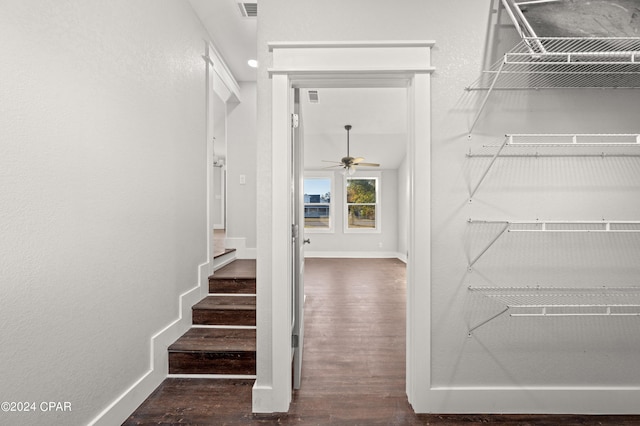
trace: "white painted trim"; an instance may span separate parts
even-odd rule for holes
[[[290,114],[293,110],[291,99],[291,83],[287,75],[275,75],[272,79],[272,129],[271,140],[280,143],[272,143],[271,162],[271,236],[270,247],[272,267],[270,277],[262,277],[258,274],[258,289],[257,308],[270,312],[270,322],[265,324],[258,321],[258,344],[257,357],[261,357],[261,346],[270,348],[270,371],[261,371],[261,362],[257,364],[257,377],[253,393],[253,411],[259,413],[288,411],[291,399],[292,379],[292,369],[290,360],[292,315],[291,306],[291,268],[282,265],[291,265],[292,254],[291,241],[291,209],[287,207],[292,203],[290,190],[291,184],[291,122]],[[260,290],[270,286],[270,297],[266,299],[260,298]]]
[[[214,380],[227,379],[254,379],[257,377],[254,375],[233,375],[211,374],[169,374],[166,378],[175,378],[198,379],[210,379]]]
[[[368,251],[305,251],[305,258],[368,258],[372,259],[379,258],[396,258],[406,262],[406,257],[397,252],[392,252],[384,251],[386,252]]]
[[[367,68],[334,68],[312,69],[290,67],[286,68],[268,68],[267,70],[270,76],[281,74],[292,74],[310,77],[315,76],[320,79],[324,75],[330,74],[333,75],[340,75],[356,77],[364,75],[374,75],[380,78],[395,79],[399,77],[404,77],[409,78],[412,74],[431,73],[435,71],[435,67],[418,67],[409,69],[405,68],[391,68],[387,67],[375,69]]]
[[[329,205],[329,228],[310,228],[304,227],[304,234],[331,234],[335,233],[336,209],[335,197],[333,195],[335,192],[335,186],[336,176],[335,172],[331,171],[309,170],[310,171],[305,170],[303,173],[303,181],[314,179],[324,179],[330,181],[330,188],[329,192],[331,195]],[[302,203],[306,206],[306,203]]]
[[[229,94],[219,93],[224,102],[241,102],[240,89],[238,84],[230,70],[213,44],[209,42],[206,42],[206,47],[205,54],[202,58],[211,65],[223,84],[229,92]]]
[[[406,381],[408,400],[416,412],[429,412],[422,409],[428,401],[428,391],[431,386],[431,204],[431,167],[424,167],[424,164],[431,164],[431,146],[430,75],[418,74],[412,79],[408,92],[408,147],[407,151],[409,176],[410,203],[407,254],[407,323],[406,330],[407,352],[406,364],[407,368]]]
[[[162,382],[168,375],[168,347],[191,327],[191,307],[202,299],[201,294],[202,283],[203,279],[208,280],[208,275],[203,276],[209,268],[209,262],[199,265],[198,272],[198,285],[180,295],[179,300],[179,317],[150,338],[150,363],[149,370],[145,373],[92,420],[89,422],[89,426],[110,426],[116,424],[120,424],[129,417]]]
[[[367,48],[390,47],[432,47],[436,42],[432,40],[392,40],[370,41],[363,41],[302,41],[298,42],[294,41],[272,42],[267,43],[270,53],[275,49],[300,48]]]
[[[345,174],[342,178],[342,190],[343,194],[342,205],[342,210],[343,234],[380,234],[382,231],[383,216],[382,199],[383,198],[382,191],[383,184],[382,179],[382,172],[378,171],[358,171],[352,175]],[[375,207],[375,228],[349,228],[348,210],[349,204],[347,200],[347,181],[356,179],[368,180],[375,180],[376,203],[372,203]]]
[[[256,326],[248,326],[226,325],[199,325],[195,324],[191,326],[192,329],[196,328],[207,329],[236,329],[249,330],[256,329]]]
[[[579,413],[588,415],[605,414],[639,414],[638,401],[640,397],[640,389],[636,387],[597,388],[589,387],[551,387],[547,388],[535,387],[491,388],[472,387],[468,388],[433,388],[428,391],[427,397],[414,407],[415,412],[460,413],[519,413],[542,414],[570,414]]]

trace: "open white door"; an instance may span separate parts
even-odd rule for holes
[[[292,329],[293,385],[295,389],[299,389],[301,384],[304,332],[304,245],[309,242],[304,236],[304,178],[303,174],[304,164],[302,133],[302,124],[299,99],[300,89],[294,89],[294,111],[292,115],[292,169],[292,231],[292,252],[293,256],[292,281],[292,300],[293,314]]]

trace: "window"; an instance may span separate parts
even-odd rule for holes
[[[379,185],[379,177],[346,177],[345,202],[345,232],[380,232]]]
[[[333,182],[332,173],[305,173],[304,184],[304,222],[305,232],[333,232],[333,206],[332,202]]]

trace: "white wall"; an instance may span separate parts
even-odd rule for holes
[[[354,233],[344,233],[345,177],[340,171],[333,172],[334,186],[335,191],[332,195],[334,210],[334,233],[309,232],[305,230],[305,238],[311,239],[311,244],[306,246],[305,257],[350,257],[386,257],[390,256],[395,257],[398,253],[398,212],[399,208],[397,191],[398,185],[398,172],[394,170],[381,170],[374,172],[379,174],[380,182],[379,194],[380,200],[380,213],[381,223],[380,232]],[[375,177],[375,174],[359,171],[351,177],[366,176]]]
[[[87,424],[149,369],[150,337],[178,317],[178,295],[198,284],[198,265],[206,261],[205,68],[203,58],[205,33],[186,0],[87,1],[3,0],[0,21],[3,59],[0,63],[1,134],[0,153],[0,282],[0,324],[0,401],[69,401],[73,411],[58,413],[1,413],[0,424]]]
[[[640,269],[636,260],[640,247],[637,238],[563,240],[558,237],[504,238],[470,274],[466,265],[490,230],[472,231],[466,220],[470,219],[639,220],[638,159],[503,159],[484,184],[473,203],[469,203],[469,190],[478,177],[482,161],[465,157],[470,147],[501,140],[504,133],[597,132],[638,132],[637,107],[640,101],[640,92],[591,90],[516,92],[493,95],[471,141],[467,139],[468,128],[478,107],[480,94],[463,91],[479,76],[485,56],[494,58],[515,44],[514,31],[508,26],[496,26],[492,21],[492,9],[498,2],[487,0],[426,1],[410,0],[395,2],[354,0],[349,2],[330,0],[318,3],[283,0],[262,1],[259,34],[259,61],[266,69],[270,64],[267,41],[305,41],[413,39],[436,40],[431,63],[437,70],[432,79],[432,240],[432,267],[431,316],[431,370],[433,387],[444,389],[432,406],[435,411],[537,411],[632,412],[637,409],[629,392],[621,400],[618,393],[586,393],[570,391],[558,398],[553,394],[507,391],[508,398],[493,398],[496,387],[562,386],[604,389],[610,386],[639,386],[640,373],[633,360],[640,347],[636,318],[554,318],[520,319],[503,316],[467,337],[468,328],[501,308],[470,296],[467,285],[524,285],[537,283],[555,285],[636,284]],[[270,83],[264,69],[258,79],[258,155],[266,160],[259,168],[259,210],[266,213],[259,221],[258,247],[265,261],[259,267],[269,274],[270,174]],[[469,392],[447,392],[447,388],[475,387]],[[495,32],[503,39],[488,41]]]
[[[256,197],[257,179],[256,175],[257,163],[256,144],[256,108],[257,98],[255,82],[239,82],[242,103],[228,105],[227,138],[228,136],[227,151],[227,238],[238,238],[245,239],[247,253],[255,253],[256,243]],[[240,175],[245,175],[245,184],[240,183]]]

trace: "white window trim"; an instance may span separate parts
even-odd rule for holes
[[[329,228],[310,228],[304,227],[304,233],[335,233],[335,211],[336,207],[335,198],[335,173],[328,171],[304,171],[303,179],[330,179],[330,189],[331,197],[329,205]]]
[[[343,214],[343,232],[350,234],[361,234],[382,233],[382,215],[381,188],[382,172],[364,171],[362,172],[357,172],[352,175],[345,174],[343,181],[343,204],[342,208]],[[346,187],[348,179],[376,179],[376,201],[375,205],[376,215],[376,228],[348,228],[348,208]]]

